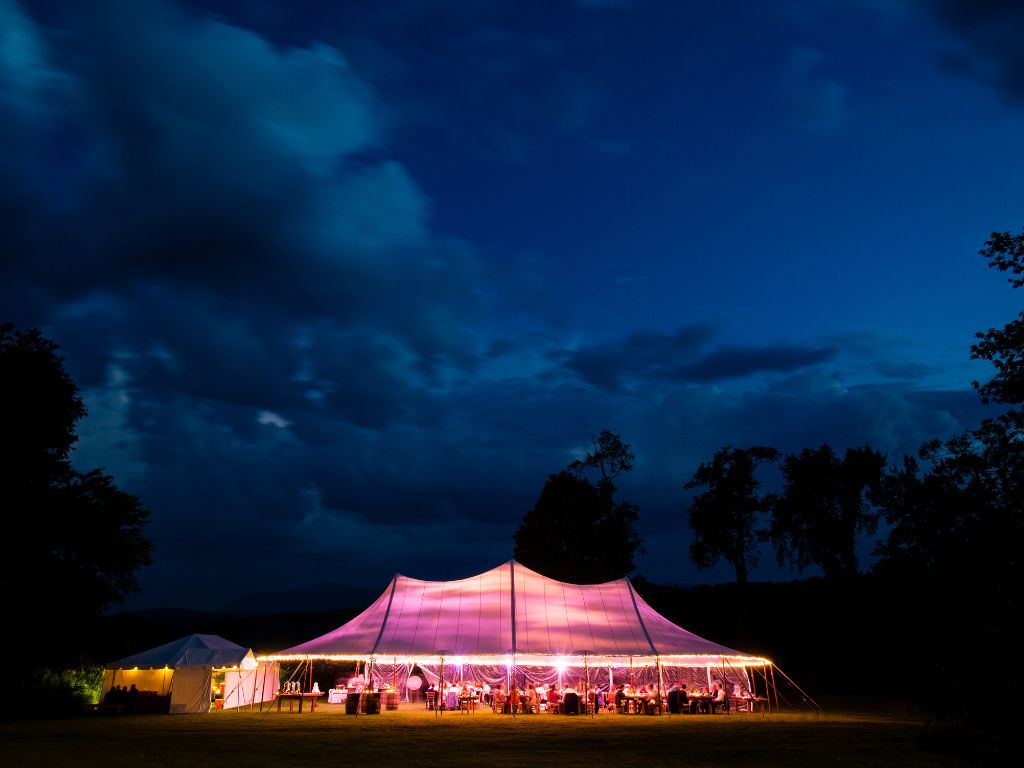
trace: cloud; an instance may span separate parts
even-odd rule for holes
[[[792,118],[805,129],[816,132],[836,130],[846,121],[849,109],[847,87],[835,77],[828,74],[828,59],[822,52],[808,48],[797,48],[791,51],[784,65],[778,84],[780,97],[786,105]]]
[[[695,362],[678,368],[675,373],[681,379],[702,382],[715,381],[749,376],[761,373],[787,373],[828,361],[837,355],[836,347],[795,344],[779,344],[774,346],[756,347],[737,345],[726,345]]]
[[[712,338],[715,332],[710,325],[693,325],[681,329],[672,335],[649,332],[635,333],[615,341],[582,346],[559,355],[563,360],[564,366],[575,373],[584,381],[592,385],[614,390],[622,387],[627,379],[639,377],[644,379],[665,375],[679,360],[691,357],[695,351]]]
[[[701,383],[725,381],[763,374],[783,374],[817,365],[834,358],[840,350],[832,344],[797,344],[783,343],[766,346],[752,346],[725,344],[709,351],[703,350],[715,335],[715,329],[707,325],[693,325],[679,330],[672,336],[656,333],[636,333],[616,341],[585,345],[553,356],[589,385],[617,391],[634,384],[645,390],[658,382],[684,382]]]
[[[989,84],[1011,101],[1017,103],[1024,101],[1024,52],[1020,44],[1024,31],[1024,6],[1013,2],[979,2],[972,0],[932,0],[925,4],[963,44],[963,49],[948,52],[943,58],[943,65],[951,70]]]

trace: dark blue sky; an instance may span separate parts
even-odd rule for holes
[[[302,2],[229,0],[90,2],[0,1],[0,317],[58,341],[89,408],[74,461],[82,470],[102,465],[151,509],[156,558],[131,605],[218,608],[243,593],[335,580],[382,587],[395,571],[428,579],[468,576],[510,557],[512,533],[551,472],[561,469],[604,427],[620,434],[636,450],[636,470],[621,482],[622,496],[639,504],[647,549],[637,570],[656,581],[728,580],[728,569],[697,573],[688,563],[685,481],[719,446],[765,443],[790,451],[828,441],[839,449],[868,442],[894,456],[977,423],[984,413],[969,383],[989,372],[967,358],[973,332],[1009,321],[1016,296],[976,253],[990,231],[1019,228],[1024,208],[1024,12],[1016,3],[896,0],[740,2]],[[782,577],[766,555],[755,578]]]

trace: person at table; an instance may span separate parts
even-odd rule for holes
[[[617,688],[614,695],[614,702],[617,711],[621,712],[625,711],[626,696],[625,687],[624,685],[620,684]]]
[[[558,711],[559,703],[561,699],[561,695],[556,686],[553,686],[547,693],[548,710]]]
[[[680,713],[679,697],[681,682],[677,681],[668,689],[666,694],[668,710],[670,714],[676,714]]]
[[[678,705],[680,713],[685,713],[696,714],[699,702],[695,699],[690,699],[688,693],[685,683],[679,682]]]
[[[541,694],[536,685],[531,685],[527,691],[526,704],[527,709],[526,712],[541,712]]]
[[[727,693],[724,687],[719,683],[715,683],[712,697],[710,704],[712,715],[718,709],[724,709],[727,705]]]
[[[659,712],[660,691],[656,682],[648,688],[645,712],[647,714],[658,714]]]

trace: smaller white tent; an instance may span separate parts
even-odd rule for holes
[[[170,699],[166,711],[173,713],[202,713],[210,710],[215,672],[224,674],[224,709],[271,700],[279,686],[279,664],[272,662],[257,662],[252,651],[216,635],[194,634],[105,665],[103,695],[116,685],[129,687],[134,684],[139,691]]]

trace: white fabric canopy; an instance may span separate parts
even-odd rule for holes
[[[217,635],[193,634],[174,641],[107,664],[105,669],[154,669],[166,667],[171,668],[190,666],[207,666],[215,668],[239,667],[254,668],[256,664],[252,651],[235,644]]]
[[[628,657],[640,663],[660,663],[681,666],[762,666],[770,661],[710,642],[666,620],[638,595],[627,578],[596,585],[575,585],[550,579],[512,560],[496,568],[466,579],[435,583],[396,575],[384,593],[363,613],[330,633],[266,658],[279,660],[308,658],[401,660],[409,663],[445,657],[451,663],[498,663],[524,665],[583,666],[585,657],[590,664],[618,664]]]

